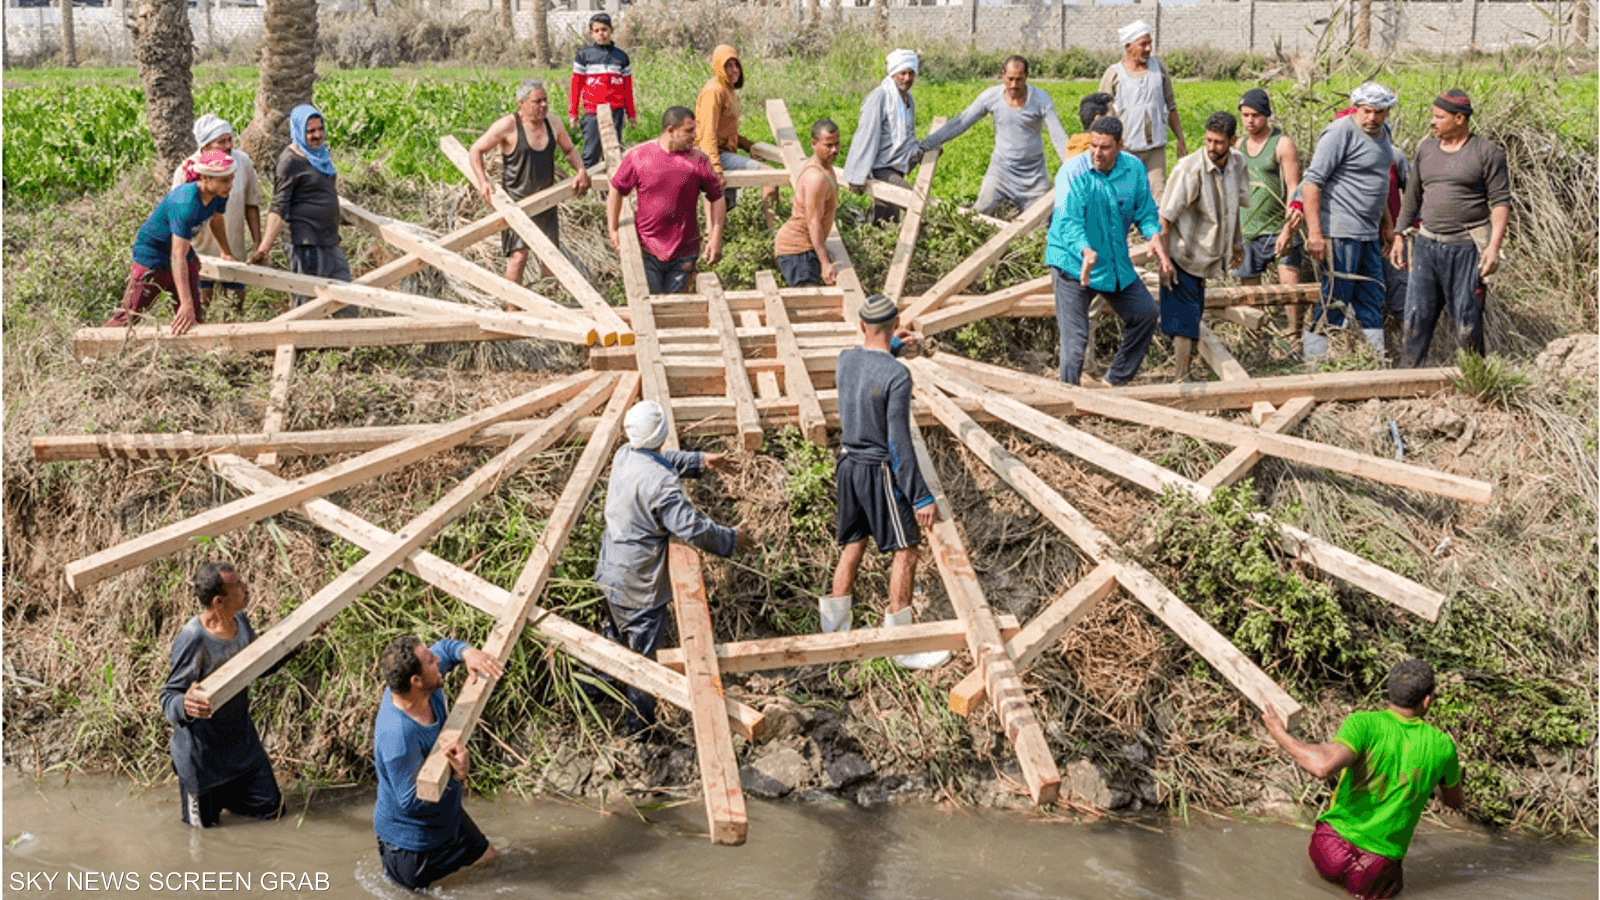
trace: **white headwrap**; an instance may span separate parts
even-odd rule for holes
[[[1395,93],[1380,83],[1370,81],[1361,84],[1351,92],[1350,99],[1352,105],[1361,106],[1367,106],[1377,109],[1390,109],[1397,105],[1397,97]]]
[[[896,49],[887,55],[886,60],[887,75],[891,77],[901,71],[908,69],[919,73],[919,59],[916,51],[907,49]]]
[[[208,113],[196,120],[193,127],[193,132],[198,148],[202,148],[211,142],[224,135],[233,133],[233,128],[229,123],[216,115]]]
[[[1152,33],[1151,26],[1145,21],[1141,19],[1128,24],[1120,29],[1118,33],[1120,42],[1125,46],[1134,42],[1141,37]]]
[[[663,445],[667,432],[667,424],[662,407],[655,400],[644,400],[631,407],[624,418],[624,430],[628,438],[629,446],[638,449],[655,450]]]
[[[884,97],[884,110],[890,121],[892,144],[898,148],[906,142],[915,140],[914,123],[908,113],[907,106],[902,97],[900,88],[894,79],[895,74],[907,70],[919,72],[919,62],[917,52],[907,49],[896,49],[887,56],[887,75],[880,84]]]

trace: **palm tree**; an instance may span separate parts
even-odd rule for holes
[[[75,67],[77,63],[74,20],[72,0],[59,0],[62,23],[62,63],[64,67]]]
[[[552,66],[550,38],[548,24],[548,12],[549,4],[548,0],[532,0],[533,10],[533,22],[535,57],[535,66],[539,68],[548,68]]]
[[[1372,0],[1360,0],[1358,10],[1356,25],[1355,43],[1358,48],[1365,50],[1370,49],[1371,20],[1372,12]]]
[[[288,141],[288,114],[295,106],[312,101],[312,89],[315,79],[318,0],[267,0],[263,16],[264,43],[261,61],[259,86],[252,120],[240,139],[241,145],[262,171],[274,172],[277,158]]]
[[[145,108],[164,184],[167,175],[194,149],[192,131],[194,117],[192,91],[193,38],[185,0],[140,0],[133,21],[134,51],[145,93]]]

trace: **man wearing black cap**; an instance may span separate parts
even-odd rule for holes
[[[860,309],[862,347],[843,350],[836,365],[842,447],[836,471],[838,510],[837,538],[843,550],[832,581],[832,596],[819,598],[823,631],[849,630],[853,584],[871,535],[881,551],[893,553],[886,627],[912,624],[911,600],[921,528],[931,527],[939,518],[934,498],[921,476],[911,437],[910,411],[913,385],[909,371],[895,356],[910,332],[897,332],[898,311],[892,299],[880,294],[869,297]],[[947,650],[895,657],[900,666],[916,669],[939,666],[950,658]]]
[[[1430,125],[1434,137],[1420,142],[1413,158],[1413,173],[1405,191],[1399,222],[1415,237],[1405,304],[1402,367],[1418,367],[1426,356],[1441,308],[1447,311],[1455,324],[1457,345],[1480,355],[1484,354],[1483,317],[1485,302],[1484,280],[1497,270],[1509,215],[1509,178],[1503,149],[1470,131],[1471,102],[1466,92],[1453,88],[1434,100]],[[1398,232],[1391,242],[1390,261],[1398,268],[1407,267],[1405,236]],[[1412,226],[1420,215],[1420,227]]]
[[[1259,284],[1266,267],[1276,261],[1279,284],[1298,285],[1301,260],[1300,243],[1285,226],[1287,203],[1299,185],[1300,169],[1297,147],[1290,137],[1271,124],[1272,109],[1268,92],[1257,87],[1246,92],[1239,103],[1240,120],[1246,134],[1242,148],[1250,190],[1248,204],[1241,212],[1241,228],[1245,245],[1245,261],[1233,274],[1245,285]],[[1290,334],[1300,334],[1304,305],[1288,305],[1286,309]]]

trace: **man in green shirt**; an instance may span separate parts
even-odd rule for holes
[[[1422,719],[1435,700],[1435,680],[1431,664],[1416,658],[1397,663],[1385,683],[1388,710],[1356,712],[1345,719],[1332,743],[1310,745],[1290,736],[1279,713],[1269,704],[1263,722],[1274,739],[1308,772],[1319,778],[1340,774],[1328,811],[1319,817],[1308,852],[1321,878],[1344,887],[1349,894],[1364,900],[1393,897],[1403,886],[1401,863],[1421,815],[1436,786],[1441,788],[1441,799],[1450,808],[1460,808],[1463,800],[1462,775],[1453,740]]]

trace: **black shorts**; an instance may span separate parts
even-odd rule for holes
[[[409,890],[419,890],[449,875],[478,861],[488,850],[489,842],[463,809],[456,838],[441,847],[423,851],[409,850],[388,845],[380,838],[377,843],[385,874],[393,881]]]
[[[269,761],[264,761],[254,771],[202,793],[192,793],[180,784],[180,806],[182,821],[194,827],[205,828],[217,826],[223,810],[261,820],[277,818],[281,813],[283,801]]]
[[[815,251],[809,250],[799,254],[783,255],[776,258],[778,268],[787,286],[795,287],[823,284],[821,263]]]
[[[552,208],[533,217],[532,221],[553,243],[559,246],[559,222],[556,209]],[[529,247],[520,235],[512,229],[508,228],[502,232],[502,245],[503,255],[508,257],[517,251],[528,251]]]
[[[1276,234],[1265,234],[1247,240],[1244,245],[1244,259],[1240,267],[1232,273],[1235,278],[1259,277],[1273,263],[1293,269],[1299,269],[1302,259],[1301,239],[1297,236],[1293,237],[1287,252],[1281,257],[1275,257]]]
[[[851,544],[872,535],[880,551],[886,552],[919,546],[920,532],[912,507],[895,486],[892,471],[888,463],[858,462],[847,454],[840,458],[836,471],[838,515],[837,540],[841,546]]]

